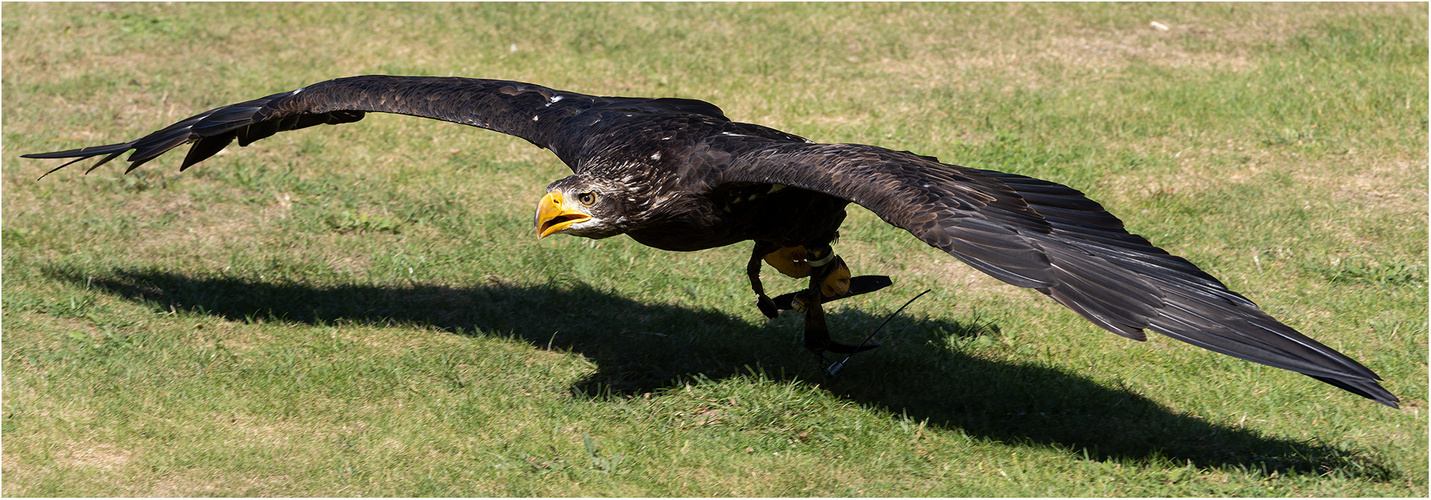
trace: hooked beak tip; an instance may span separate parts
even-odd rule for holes
[[[548,236],[562,231],[574,224],[587,220],[591,216],[566,206],[562,194],[556,190],[546,194],[538,204],[535,221],[535,228],[538,239],[542,239]]]

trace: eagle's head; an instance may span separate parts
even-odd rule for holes
[[[546,195],[540,200],[536,211],[535,226],[538,239],[553,234],[564,234],[599,239],[624,233],[628,230],[635,208],[628,189],[619,182],[599,177],[577,174],[556,181],[548,186]]]

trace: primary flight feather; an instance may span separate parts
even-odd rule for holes
[[[793,299],[806,313],[806,344],[814,351],[851,352],[867,348],[829,341],[819,303],[852,293],[848,269],[830,249],[849,203],[859,204],[894,226],[1004,282],[1038,290],[1104,329],[1140,341],[1148,329],[1226,355],[1304,374],[1394,408],[1398,399],[1378,384],[1379,376],[1354,360],[1287,327],[1185,259],[1170,254],[1124,228],[1122,222],[1076,190],[1060,184],[1013,174],[948,165],[929,157],[867,145],[817,143],[764,126],[730,121],[716,105],[690,99],[597,97],[518,82],[447,77],[358,76],[337,79],[204,112],[130,142],[22,156],[29,158],[75,158],[45,174],[86,158],[102,157],[90,170],[133,150],[127,172],[183,144],[194,143],[181,165],[181,171],[216,154],[236,139],[241,146],[286,130],[359,121],[366,112],[396,113],[465,124],[517,136],[555,153],[574,173],[551,184],[539,204],[535,223],[538,235],[565,234],[597,238],[626,234],[641,243],[666,250],[691,251],[754,240],[755,245],[748,271],[763,313],[775,314],[758,278],[762,259],[792,277],[810,276],[810,291]]]

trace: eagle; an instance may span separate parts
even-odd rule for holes
[[[883,276],[854,276],[831,246],[852,202],[922,241],[1007,284],[1037,290],[1105,330],[1141,342],[1147,329],[1225,355],[1303,374],[1393,408],[1399,399],[1379,384],[1380,377],[1360,363],[1286,326],[1197,266],[1126,230],[1122,221],[1072,187],[1025,176],[943,163],[933,157],[868,145],[819,143],[765,126],[733,121],[711,102],[680,98],[600,97],[513,81],[463,78],[371,75],[340,78],[205,111],[133,141],[23,156],[38,159],[72,159],[40,177],[87,158],[101,157],[86,173],[132,150],[126,173],[178,146],[193,142],[180,167],[182,171],[218,153],[236,139],[241,147],[279,132],[359,121],[369,112],[395,113],[469,125],[519,137],[554,153],[574,174],[550,183],[536,208],[534,225],[538,238],[558,234],[600,239],[625,234],[641,244],[669,251],[695,251],[750,241],[754,244],[746,270],[761,313],[773,317],[785,308],[804,312],[804,346],[816,353],[851,353],[871,348],[872,343],[846,344],[831,339],[821,303],[878,289],[890,282]],[[801,291],[771,299],[765,292],[760,276],[764,263],[783,274],[809,280]]]

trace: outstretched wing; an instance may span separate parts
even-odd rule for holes
[[[571,166],[576,161],[563,153],[576,151],[583,138],[580,127],[574,126],[567,119],[592,109],[705,114],[723,120],[722,110],[706,102],[685,99],[599,97],[562,91],[520,82],[449,77],[409,77],[372,75],[333,79],[298,89],[206,111],[133,141],[56,152],[21,155],[26,158],[75,158],[47,174],[86,158],[104,156],[90,170],[133,150],[127,172],[183,144],[194,142],[181,167],[181,171],[217,153],[237,138],[241,147],[279,132],[326,124],[338,124],[359,121],[366,112],[396,113],[465,124],[521,137],[538,146],[550,149]]]
[[[1059,184],[1017,175],[948,165],[931,158],[864,145],[768,143],[755,147],[740,138],[718,138],[707,146],[714,150],[734,153],[721,181],[783,184],[834,195],[863,205],[887,222],[1009,284],[1036,289],[1103,328],[1131,339],[1144,340],[1145,328],[1197,346],[1250,361],[1299,372],[1395,408],[1397,398],[1377,384],[1378,376],[1357,362],[1275,320],[1251,302],[1183,258],[1174,256],[1125,230],[1122,222],[1078,191]]]

